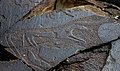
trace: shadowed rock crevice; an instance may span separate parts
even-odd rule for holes
[[[74,67],[74,63],[76,67],[77,68],[81,68],[80,71],[83,71],[84,70],[83,66],[79,66],[79,65],[83,65],[87,63],[87,60],[89,63],[90,59],[92,62],[92,59],[96,59],[97,58],[101,60],[101,59],[103,55],[103,58],[101,68],[98,70],[102,71],[103,67],[106,65],[106,61],[109,55],[109,53],[111,49],[111,43],[120,39],[120,38],[116,38],[118,39],[112,40],[112,41],[97,45],[98,46],[94,46],[84,50],[78,51],[78,53],[72,55],[67,58],[54,67],[48,70],[49,71],[59,71],[63,70],[68,71],[73,70],[70,68]],[[100,59],[99,57],[96,56],[99,56],[100,55]],[[99,63],[99,60],[98,61]]]
[[[7,61],[19,59],[12,54],[6,50],[4,49],[7,47],[5,47],[1,45],[0,46],[0,61]]]
[[[0,45],[0,61],[4,61],[2,62],[6,61],[17,60],[19,59],[12,54],[6,50],[4,49],[7,48],[7,47]],[[26,65],[33,71],[35,71],[32,67],[28,65],[25,63],[25,62],[21,61]]]
[[[120,1],[120,0],[102,0],[103,2],[107,2],[113,4],[114,4],[120,7],[120,3],[119,5]]]

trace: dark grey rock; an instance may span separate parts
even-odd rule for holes
[[[7,50],[16,56],[24,61],[31,66],[37,68],[41,70],[47,70],[56,65],[63,60],[69,56],[73,54],[79,50],[83,50],[99,44],[103,43],[99,37],[97,33],[98,33],[98,29],[102,24],[107,23],[114,22],[113,20],[97,16],[93,15],[91,15],[87,16],[83,14],[87,14],[86,12],[78,11],[74,11],[73,14],[75,14],[78,12],[82,12],[83,16],[80,16],[80,19],[72,18],[71,22],[70,20],[68,23],[67,19],[68,20],[67,18],[65,23],[65,20],[66,16],[63,16],[63,20],[58,19],[60,18],[55,18],[55,21],[59,20],[59,22],[53,23],[54,24],[52,28],[52,23],[53,22],[52,18],[51,20],[47,18],[42,18],[43,17],[47,15],[46,13],[46,15],[35,17],[37,18],[41,17],[41,19],[43,19],[44,20],[40,23],[36,23],[40,21],[33,18],[29,21],[23,22],[22,21],[18,22],[20,24],[18,24],[3,35],[0,39],[2,41],[1,44],[5,46],[10,47],[10,49],[8,48]],[[54,16],[61,16],[60,14],[64,14],[61,12],[57,12],[59,13],[53,12],[53,14],[55,13],[56,15]],[[42,24],[44,25],[39,27],[39,25],[44,22],[46,22],[46,23]],[[48,23],[46,21],[50,21]],[[74,19],[76,19],[77,20],[72,20]],[[46,24],[50,23],[49,25]],[[34,22],[35,20],[36,20],[36,22]],[[12,52],[11,50],[12,47]],[[29,24],[30,22],[31,24]],[[34,24],[32,24],[33,22]]]
[[[0,31],[0,44],[10,48],[6,48],[6,50],[7,50],[17,57],[22,60],[28,65],[29,65],[36,70],[45,71],[55,66],[65,59],[66,58],[75,53],[79,50],[83,50],[89,48],[93,46],[95,46],[104,42],[103,39],[105,38],[101,38],[101,32],[99,36],[99,34],[98,29],[99,31],[100,26],[106,24],[104,23],[111,24],[109,23],[116,24],[115,20],[107,18],[100,17],[88,12],[77,10],[78,9],[63,11],[56,11],[42,15],[31,18],[30,20],[20,21],[16,23],[14,23],[18,20],[31,9],[31,5],[29,0],[19,1],[13,0],[9,1],[5,0],[6,1],[1,1],[0,15],[1,26]],[[86,67],[87,70],[86,71],[90,69],[90,68],[87,69],[90,65],[91,62],[94,66],[95,66],[93,61],[93,64],[92,62],[92,58]],[[109,41],[112,39],[114,39],[119,36],[115,34],[111,37]],[[104,65],[99,65],[98,63],[98,69],[99,69]],[[102,54],[97,54],[101,56]],[[94,54],[90,55],[93,56],[94,56]],[[106,54],[104,54],[106,58]],[[12,2],[16,1],[15,2],[15,3]],[[97,58],[97,56],[94,57]],[[103,61],[105,59],[104,57]],[[102,61],[101,59],[100,63]],[[105,41],[106,42],[109,40]],[[94,68],[93,71],[95,70]]]
[[[100,26],[98,30],[98,34],[100,38],[101,38],[103,42],[107,42],[115,39],[119,37],[120,37],[120,30],[119,32],[120,28],[120,23],[116,22],[112,23],[106,23]]]
[[[107,62],[102,71],[120,71],[120,40],[116,41],[112,43],[112,47],[109,57],[107,58]]]
[[[69,58],[68,57],[66,61],[68,62],[63,62],[63,65],[62,63],[60,67],[60,65],[55,68],[52,70],[49,71],[55,71],[53,70],[57,71],[61,70],[66,71],[101,71],[106,63],[106,60],[109,54],[110,48],[112,47],[108,46],[104,46],[96,49],[91,49],[87,51],[84,52],[84,51],[77,55],[73,56]]]
[[[0,71],[31,71],[33,70],[26,65],[20,60],[14,60],[12,61],[0,61]]]
[[[7,30],[8,30],[8,28],[14,24],[16,24],[14,23],[18,20],[28,12],[31,8],[35,6],[35,2],[31,2],[30,0],[1,0],[0,3],[0,20],[1,24],[0,29],[0,34],[1,34]]]

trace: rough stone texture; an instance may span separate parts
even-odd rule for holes
[[[107,42],[117,38],[119,35],[119,31],[115,29],[119,29],[120,27],[115,27],[114,25],[118,26],[120,24],[117,21],[112,19],[100,17],[88,12],[78,10],[78,9],[69,10],[65,11],[56,11],[39,16],[34,17],[30,20],[20,21],[16,23],[15,22],[19,19],[31,9],[39,0],[34,0],[36,1],[30,0],[1,0],[0,5],[1,5],[0,10],[0,20],[1,24],[0,33],[0,44],[10,48],[6,48],[6,49],[17,57],[24,61],[25,63],[33,68],[37,71],[45,71],[55,66],[65,59],[79,50],[83,50],[89,48],[93,46],[97,46],[98,44],[102,44],[103,42]],[[72,61],[76,61],[74,60],[76,59],[80,60],[83,59],[83,63],[79,64],[78,62],[77,64],[78,68],[81,68],[81,71],[91,71],[89,70],[96,71],[96,70],[100,71],[106,62],[106,59],[109,53],[105,53],[111,49],[109,48],[107,49],[103,48],[105,49],[100,49],[100,51],[94,52],[87,52],[74,57]],[[83,56],[85,56],[90,59],[86,61],[85,62],[84,64],[84,58],[87,59]],[[72,64],[69,68],[75,67],[74,66],[74,64]],[[105,31],[106,27],[111,30],[106,30]],[[82,67],[80,66],[78,65],[82,65]]]
[[[104,47],[101,46],[100,48],[87,50],[88,51],[84,51],[77,55],[67,58],[66,62],[61,63],[61,65],[59,65],[54,68],[48,71],[55,71],[53,70],[58,71],[101,71],[103,67],[106,63],[106,60],[109,54],[109,52],[111,48],[109,45],[108,46],[104,46]]]
[[[32,71],[32,69],[31,69],[20,60],[16,60],[14,61],[0,61],[0,71]]]
[[[117,41],[116,41],[112,43],[112,47],[111,51],[107,60],[107,62],[102,71],[119,71],[120,69],[120,40],[119,40]],[[98,33],[100,37],[103,41],[104,42],[111,41],[109,40],[114,39],[118,38],[119,35],[120,37],[120,24],[118,23],[114,24],[112,23],[108,23],[110,24],[105,24],[101,25],[101,27],[99,29]]]
[[[103,42],[107,42],[114,39],[118,38],[120,35],[120,23],[116,22],[113,23],[115,24],[111,23],[105,23],[99,27],[98,32],[99,37],[100,37]]]
[[[78,13],[80,14],[72,18],[67,16],[63,16],[64,13],[62,12],[54,12],[51,14],[55,14],[52,19],[45,17],[48,14],[41,16],[40,16],[33,18],[29,21],[21,22],[23,21],[18,22],[15,26],[12,26],[12,28],[8,28],[9,30],[3,34],[0,38],[2,46],[3,45],[9,47],[7,50],[16,56],[21,59],[29,65],[35,68],[37,68],[43,70],[47,70],[53,67],[66,58],[71,55],[75,53],[76,51],[85,49],[103,43],[99,38],[98,34],[97,34],[99,26],[102,24],[112,22],[114,23],[114,21],[110,19],[105,18],[93,15],[89,13],[77,10],[77,11],[72,10],[71,13],[73,15]],[[76,18],[80,18],[81,19],[76,19]],[[36,19],[39,18],[40,20]],[[41,25],[42,23],[42,27]],[[74,20],[75,19],[77,20]]]
[[[33,8],[31,7],[34,7],[36,3],[37,3],[41,0],[34,0],[36,1],[30,0],[1,0],[0,3],[0,20],[1,24],[0,29],[0,34],[1,34],[7,29],[11,26],[19,19],[23,16],[31,9]]]
[[[116,41],[112,43],[112,48],[109,56],[107,60],[107,62],[102,71],[120,71],[120,40]]]

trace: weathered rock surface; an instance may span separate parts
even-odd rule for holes
[[[32,69],[31,69],[20,60],[16,60],[14,61],[0,61],[0,71],[32,71]]]
[[[21,21],[17,23],[15,23],[17,24],[11,27],[13,28],[8,28],[7,32],[6,32],[2,35],[0,39],[2,45],[9,47],[7,50],[16,56],[21,59],[29,65],[34,66],[32,67],[38,68],[42,70],[46,70],[51,68],[52,67],[53,67],[66,58],[73,54],[77,51],[79,50],[83,50],[99,44],[103,43],[99,38],[98,34],[97,34],[99,26],[105,23],[115,22],[113,20],[97,16],[93,15],[89,13],[77,10],[77,11],[72,10],[71,13],[71,15],[80,14],[76,16],[71,18],[66,15],[65,17],[63,12],[55,12],[51,13],[56,15],[53,15],[53,19],[52,19],[45,17],[47,14],[30,19],[32,20],[26,21]],[[11,50],[12,48],[12,52]],[[78,18],[80,19],[77,19]],[[38,20],[39,19],[41,20]]]
[[[62,61],[63,61],[70,56],[74,54],[79,50],[83,51],[86,49],[90,50],[88,51],[82,52],[81,54],[74,56],[69,59],[70,62],[73,62],[73,64],[63,65],[67,68],[68,66],[68,71],[72,70],[75,65],[75,70],[78,71],[99,71],[104,67],[103,71],[107,66],[106,65],[106,59],[110,60],[109,59],[108,55],[111,48],[110,46],[104,47],[106,46],[101,46],[101,48],[98,48],[97,45],[100,44],[116,39],[120,34],[119,30],[120,28],[119,26],[120,22],[117,21],[113,19],[101,17],[94,15],[94,14],[76,9],[64,11],[56,11],[39,16],[34,17],[29,20],[22,21],[16,22],[18,20],[27,12],[34,6],[35,2],[37,2],[40,0],[34,0],[36,1],[30,0],[10,0],[12,1],[6,0],[1,0],[0,5],[1,5],[0,10],[0,20],[1,24],[0,33],[0,44],[9,48],[4,48],[8,51],[23,61],[28,65],[35,69],[37,71],[44,71],[48,70],[57,65]],[[96,49],[88,49],[93,46],[96,46]],[[117,53],[113,53],[111,49],[111,55],[115,55]],[[79,62],[75,63],[74,63],[77,59],[78,61]],[[120,47],[116,45],[115,45],[115,47]],[[19,63],[18,61],[18,66],[20,66]],[[63,66],[61,69],[64,70]],[[107,31],[106,29],[107,26]]]
[[[112,43],[112,48],[109,56],[107,60],[107,62],[102,71],[119,71],[120,69],[120,40],[117,41]]]

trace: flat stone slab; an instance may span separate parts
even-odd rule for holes
[[[2,29],[0,29],[1,33],[0,38],[0,44],[10,48],[6,48],[6,49],[17,57],[21,59],[27,64],[34,68],[34,69],[38,69],[41,71],[45,71],[55,66],[65,59],[71,55],[76,53],[79,50],[83,50],[102,43],[110,41],[118,37],[118,35],[112,35],[107,41],[107,39],[104,41],[104,34],[106,37],[106,33],[104,33],[104,30],[101,30],[105,27],[109,27],[104,24],[120,24],[116,20],[107,18],[100,17],[88,12],[78,10],[78,9],[69,10],[65,11],[55,11],[51,13],[46,14],[39,16],[33,17],[32,19],[23,21],[18,21],[20,22],[14,23],[17,21],[16,17],[12,18],[12,22],[11,20],[11,16],[15,14],[17,10],[14,11],[12,7],[14,6],[11,3],[10,6],[6,4],[5,6],[10,7],[7,11],[2,8],[1,10],[5,10],[0,12],[2,15],[2,20],[4,17],[3,15],[6,14],[6,16],[5,17],[10,18],[1,23]],[[17,7],[13,8],[15,9],[19,8]],[[22,10],[23,9],[19,10],[22,11]]]
[[[73,54],[79,50],[83,50],[90,47],[95,46],[104,42],[99,38],[98,31],[99,28],[102,24],[109,23],[107,24],[111,23],[115,24],[114,20],[109,19],[105,18],[90,14],[86,12],[80,11],[79,10],[75,11],[73,9],[73,13],[71,10],[71,14],[75,15],[74,14],[79,13],[81,14],[79,17],[71,18],[71,20],[65,16],[61,15],[64,13],[62,11],[58,12],[53,12],[53,14],[56,14],[52,17],[54,18],[50,20],[50,18],[43,18],[48,14],[41,16],[36,17],[28,21],[23,22],[21,21],[19,22],[14,26],[6,32],[0,37],[1,43],[3,45],[9,47],[7,50],[16,56],[21,59],[29,65],[35,68],[37,68],[41,70],[47,70],[56,65],[63,60],[69,56]],[[62,17],[60,18],[55,18],[57,17]],[[37,20],[40,19],[42,20]]]

